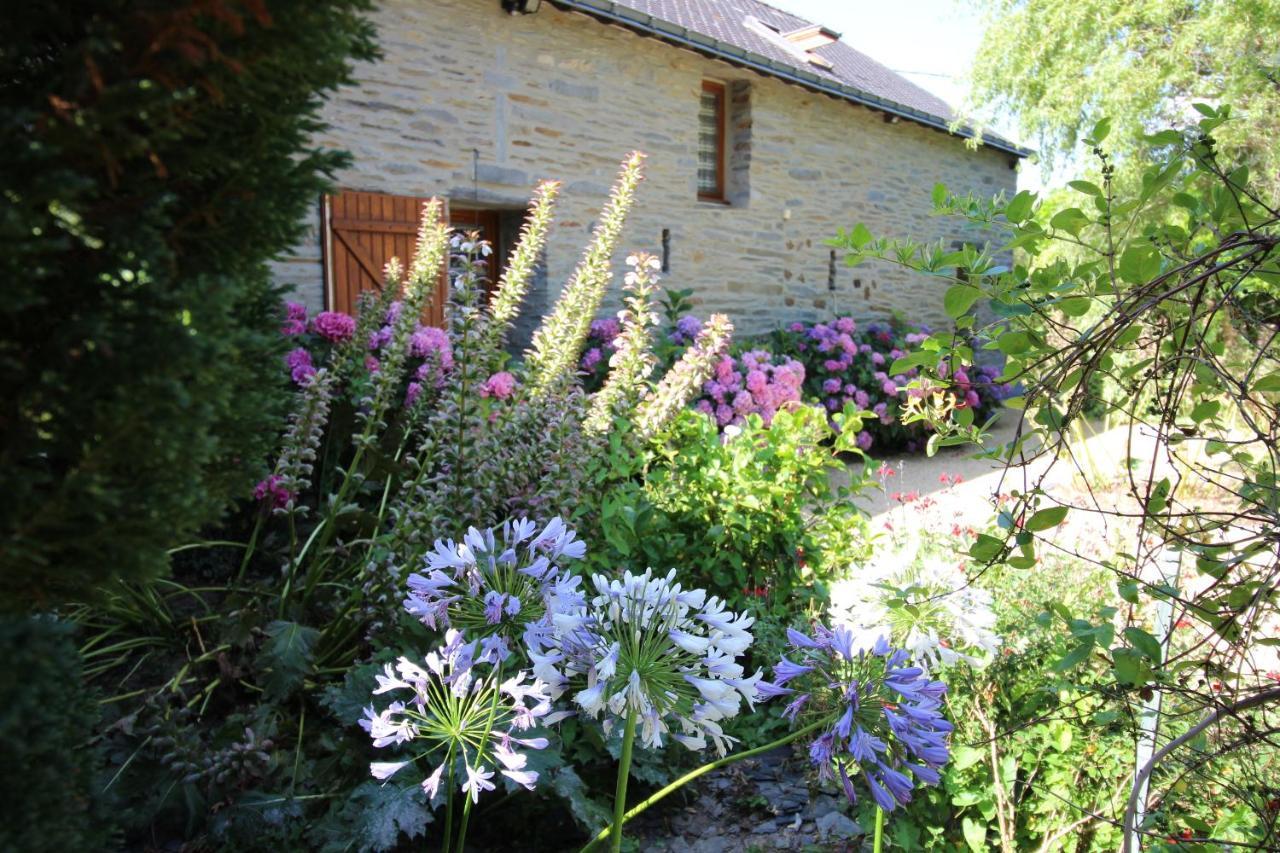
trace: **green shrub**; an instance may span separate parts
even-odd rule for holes
[[[0,563],[5,566],[0,598],[19,605],[84,597],[106,578],[155,575],[165,567],[165,548],[217,516],[229,496],[251,483],[278,425],[284,390],[272,379],[278,359],[278,294],[265,263],[301,236],[306,214],[344,155],[312,146],[321,94],[347,81],[351,60],[374,56],[371,26],[360,17],[368,0],[297,0],[175,4],[166,0],[109,0],[14,7],[0,18],[0,144],[5,152],[0,231],[5,299],[0,310],[0,397],[7,405],[0,423]]]
[[[112,833],[102,795],[104,780],[98,777],[101,760],[100,751],[89,743],[98,715],[97,697],[84,688],[80,660],[66,625],[43,617],[0,620],[0,651],[6,663],[0,671],[0,761],[6,772],[0,775],[0,849],[33,853],[74,850],[99,850],[107,846]]]
[[[720,595],[735,610],[749,605],[758,612],[791,613],[808,597],[825,598],[825,580],[862,552],[862,516],[846,499],[846,490],[833,485],[832,475],[845,469],[838,453],[847,450],[858,430],[855,423],[836,440],[825,413],[816,407],[801,406],[777,412],[769,428],[754,414],[742,428],[733,427],[722,437],[714,419],[693,411],[684,412],[656,446],[643,483],[635,479],[617,486],[603,499],[601,531],[609,547],[599,553],[604,564],[679,569],[689,584]],[[859,487],[861,474],[853,469],[853,488]]]

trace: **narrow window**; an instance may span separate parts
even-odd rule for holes
[[[727,113],[726,90],[723,84],[703,80],[699,116],[698,161],[698,198],[704,200],[725,201],[725,145],[727,133]]]

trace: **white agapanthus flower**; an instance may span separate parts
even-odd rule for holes
[[[534,675],[548,684],[553,698],[571,692],[573,704],[592,719],[603,716],[606,732],[625,722],[634,712],[641,741],[648,748],[660,748],[667,733],[690,749],[704,749],[709,740],[723,756],[733,739],[723,733],[721,722],[738,714],[743,701],[753,708],[762,672],[747,677],[735,659],[752,643],[752,617],[726,610],[723,601],[700,590],[682,590],[674,570],[662,578],[650,570],[639,576],[628,572],[620,579],[593,576],[596,595],[583,605],[571,607],[553,615],[551,637],[529,648]]]
[[[834,623],[846,625],[853,631],[855,650],[871,650],[880,637],[909,652],[915,663],[927,669],[936,669],[961,661],[978,667],[987,664],[1002,642],[994,630],[996,622],[990,593],[971,584],[957,562],[922,554],[919,541],[914,539],[898,550],[885,549],[867,564],[852,567],[849,578],[831,584],[829,612]]]

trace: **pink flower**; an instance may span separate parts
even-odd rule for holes
[[[764,372],[759,369],[753,369],[747,374],[745,384],[747,390],[753,394],[758,394],[763,392],[768,382],[767,378]]]
[[[789,330],[794,333],[801,333],[805,331],[804,324],[799,322],[794,322],[789,326]]]
[[[485,398],[490,397],[501,400],[508,400],[514,392],[516,385],[516,381],[514,375],[507,371],[500,371],[489,377],[480,388],[480,395]]]
[[[405,404],[406,409],[412,407],[420,397],[423,390],[422,383],[413,381],[408,384],[406,391]]]
[[[977,408],[980,404],[980,399],[978,395],[975,391],[971,390],[966,392],[965,399],[968,406],[972,408]]]
[[[834,378],[831,378],[824,380],[822,386],[824,393],[831,394],[837,393],[841,390],[842,384],[839,379]]]
[[[326,311],[317,315],[312,322],[313,329],[316,333],[333,342],[343,342],[349,340],[353,337],[356,327],[355,318],[339,312]]]
[[[715,413],[712,404],[707,400],[703,399],[698,401],[694,408],[698,411],[709,416],[714,416]]]
[[[442,363],[444,353],[449,352],[451,361],[451,344],[447,333],[441,328],[420,326],[410,338],[410,356],[417,358],[424,358],[432,352],[438,352],[442,354]]]
[[[871,360],[874,365],[879,366],[884,365],[885,361],[885,357],[881,353],[877,352],[873,352],[871,355]]]
[[[836,320],[835,327],[838,331],[844,334],[850,334],[855,331],[856,325],[852,318],[846,317],[841,317]]]
[[[285,358],[286,365],[290,371],[291,378],[296,384],[301,385],[310,377],[315,374],[316,370],[312,363],[310,354],[306,349],[299,347],[289,352]]]
[[[892,397],[897,395],[899,388],[890,380],[885,380],[882,386],[882,391],[887,395]]]
[[[269,502],[273,508],[285,508],[293,496],[283,485],[283,477],[274,474],[259,482],[254,488],[254,500]]]
[[[281,327],[280,332],[283,336],[290,337],[302,334],[306,331],[307,317],[307,308],[301,303],[291,301],[286,303],[286,309],[287,313],[285,321]]]
[[[733,418],[734,412],[732,408],[727,405],[722,404],[716,407],[716,419],[719,426],[722,427],[728,425]]]
[[[364,366],[369,373],[377,373],[380,368],[380,363],[378,359],[371,355],[365,357]]]

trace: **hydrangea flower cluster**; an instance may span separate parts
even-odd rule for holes
[[[787,633],[795,662],[784,656],[775,667],[775,683],[766,689],[769,694],[791,696],[783,715],[791,719],[808,718],[820,721],[809,751],[810,759],[826,782],[838,779],[851,803],[857,801],[854,779],[861,777],[876,805],[886,813],[910,801],[917,783],[935,785],[940,779],[939,769],[950,759],[948,737],[954,728],[942,715],[942,701],[947,689],[943,682],[929,679],[921,668],[909,665],[910,657],[906,650],[893,650],[882,636],[868,652],[854,649],[854,633],[844,625],[831,630],[819,624],[811,637],[790,628]]]
[[[333,343],[341,343],[351,340],[355,333],[356,323],[354,318],[344,313],[332,311],[325,311],[317,315],[312,322],[312,330],[321,337]]]
[[[853,634],[854,651],[869,651],[881,636],[890,636],[910,654],[914,663],[930,671],[962,661],[978,667],[987,664],[1002,642],[994,630],[996,622],[991,592],[970,584],[961,563],[921,553],[918,538],[899,549],[881,549],[869,564],[853,568],[848,577],[830,585],[832,622],[847,627]]]
[[[289,301],[286,305],[286,317],[280,329],[281,336],[294,337],[305,333],[307,329],[307,310],[305,304]]]
[[[617,347],[617,339],[621,333],[621,323],[616,316],[592,320],[579,364],[580,370],[585,374],[584,383],[590,391],[600,386],[607,374],[610,359]]]
[[[867,450],[873,445],[919,449],[927,438],[924,425],[903,426],[898,420],[906,400],[906,387],[920,372],[914,368],[899,374],[889,374],[893,362],[912,351],[932,334],[928,325],[876,320],[860,328],[852,318],[842,317],[826,323],[808,324],[796,322],[772,335],[774,350],[793,355],[803,362],[807,371],[804,394],[834,414],[850,405],[877,415],[858,436],[858,445]],[[958,405],[974,407],[979,421],[985,418],[1011,390],[993,381],[1000,374],[999,368],[966,366],[952,376],[951,390],[956,396]],[[919,395],[925,392],[912,388],[909,393]]]
[[[657,577],[650,569],[640,576],[627,572],[620,578],[592,577],[597,594],[589,601],[554,613],[551,637],[534,637],[528,648],[534,674],[549,684],[553,699],[572,689],[574,705],[591,718],[603,717],[606,733],[634,715],[645,747],[660,748],[667,733],[689,749],[704,750],[709,739],[722,757],[733,739],[723,733],[721,722],[738,714],[743,700],[751,708],[759,698],[761,671],[747,677],[736,659],[751,645],[753,617],[725,610],[723,601],[700,590],[683,590],[675,580],[675,571]]]
[[[296,385],[301,386],[316,373],[309,351],[302,347],[297,347],[286,354],[285,361],[292,380]]]
[[[703,327],[703,322],[694,315],[682,315],[676,322],[673,329],[667,337],[670,342],[678,346],[685,346],[694,342]]]
[[[731,425],[741,425],[749,414],[758,414],[766,425],[770,424],[775,413],[785,405],[799,401],[805,378],[805,368],[801,363],[789,357],[776,357],[766,350],[756,349],[743,353],[738,359],[725,355],[716,366],[714,376],[703,384],[704,397],[695,403],[695,409],[715,418],[721,428]]]
[[[476,642],[466,642],[460,632],[450,629],[445,636],[445,645],[425,656],[425,667],[402,656],[378,675],[374,695],[407,691],[379,712],[371,703],[360,722],[378,749],[409,743],[422,744],[425,748],[416,758],[435,753],[440,762],[421,784],[429,798],[435,798],[443,782],[451,787],[461,777],[460,790],[475,803],[482,791],[495,791],[494,771],[531,791],[537,785],[538,773],[527,768],[528,756],[524,750],[546,748],[548,739],[523,734],[549,717],[551,707],[546,685],[535,678],[528,682],[524,671],[499,683],[496,666],[477,653]],[[415,757],[401,760],[372,762],[369,769],[374,778],[385,781],[414,761]],[[456,773],[459,760],[463,773]]]
[[[492,398],[505,401],[512,397],[516,389],[517,382],[515,377],[510,371],[499,371],[491,376],[480,386],[479,393],[481,397]]]
[[[458,628],[479,641],[483,659],[501,663],[510,657],[514,642],[543,643],[551,636],[551,613],[583,605],[585,598],[579,587],[582,579],[561,569],[564,562],[583,558],[586,546],[557,516],[539,532],[536,524],[526,519],[505,522],[500,528],[470,529],[461,542],[436,540],[435,550],[426,557],[426,574],[410,574],[404,608],[432,629]]]

